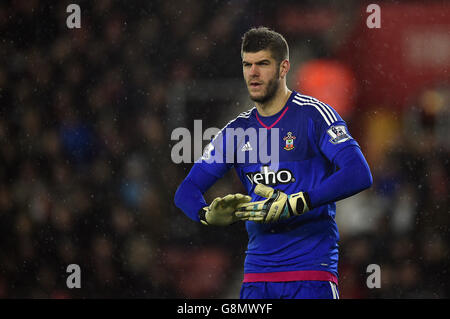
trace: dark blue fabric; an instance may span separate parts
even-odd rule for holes
[[[198,212],[203,207],[208,206],[203,196],[207,189],[213,185],[218,178],[217,177],[206,172],[198,165],[194,165],[185,180],[180,185],[176,191],[174,201],[176,206],[182,210],[188,217],[195,221],[199,222]]]
[[[368,165],[359,147],[355,146],[350,146],[341,150],[334,158],[334,163],[338,168],[338,170],[323,181],[316,187],[308,192],[312,207],[317,207],[333,201],[337,201],[348,197],[357,193],[363,189],[370,187],[372,183],[372,176]],[[351,182],[347,181],[351,178]]]
[[[291,282],[261,282],[243,283],[240,292],[240,299],[338,299],[338,290],[336,285],[327,281],[293,281]],[[332,284],[335,289],[335,293],[333,293]]]

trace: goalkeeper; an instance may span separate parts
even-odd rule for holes
[[[244,220],[249,239],[244,266],[244,276],[240,294],[240,298],[338,298],[338,248],[339,234],[335,220],[336,208],[335,202],[355,194],[371,186],[372,180],[370,170],[358,144],[348,131],[346,124],[334,109],[321,101],[289,89],[286,84],[286,77],[290,67],[288,46],[282,35],[263,27],[250,29],[242,38],[241,54],[244,79],[251,99],[255,102],[255,106],[228,123],[210,143],[202,157],[195,163],[175,194],[175,204],[190,218],[205,225],[225,226]],[[248,194],[231,194],[216,199],[210,204],[206,204],[203,194],[231,168],[235,169]],[[256,148],[264,143],[272,145],[272,135],[279,132],[278,162],[264,163],[260,158]],[[245,129],[266,130],[266,134],[258,135],[256,141],[246,137],[242,139],[228,138],[230,130]],[[245,152],[245,161],[227,161],[226,154],[233,153],[235,158]]]

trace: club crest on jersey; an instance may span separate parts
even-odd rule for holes
[[[350,135],[348,134],[345,126],[343,125],[336,125],[338,126],[333,126],[327,131],[328,135],[332,138],[329,141],[334,144],[338,144],[346,141],[350,139],[351,139]]]
[[[284,147],[285,150],[290,150],[294,149],[294,141],[296,138],[293,134],[292,136],[292,132],[288,132],[287,134],[283,139],[285,142],[286,143]]]

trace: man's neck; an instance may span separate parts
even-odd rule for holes
[[[290,90],[285,86],[280,86],[280,88],[277,92],[272,99],[263,104],[255,102],[257,109],[258,113],[262,116],[270,116],[275,114],[279,112],[285,105],[292,91]]]

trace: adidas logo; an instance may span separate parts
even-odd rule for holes
[[[250,142],[246,142],[248,143],[245,143],[241,149],[241,151],[246,152],[244,151],[249,151],[253,150],[250,144]]]

